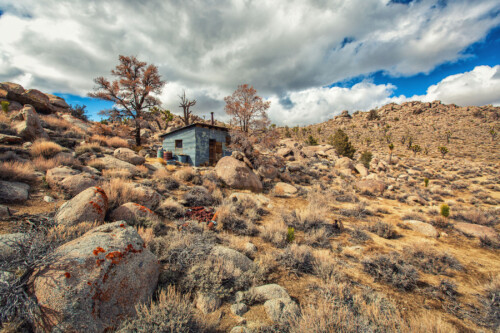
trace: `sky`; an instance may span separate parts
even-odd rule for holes
[[[294,126],[323,122],[343,112],[366,111],[394,102],[399,103],[414,100],[427,101],[440,100],[444,103],[462,105],[500,105],[500,2],[496,0],[192,0],[142,0],[0,0],[0,82],[8,81],[61,96],[70,104],[86,105],[92,119],[97,120],[99,110],[111,108],[112,104],[86,97],[95,87],[93,79],[99,76],[111,77],[110,72],[118,63],[118,55],[134,55],[140,60],[158,66],[162,79],[167,82],[160,97],[164,108],[180,115],[179,96],[184,90],[188,98],[195,99],[194,114],[208,118],[212,110],[218,119],[226,120],[224,97],[229,95],[240,85],[246,83],[254,86],[260,96],[272,103],[267,113],[275,124]]]

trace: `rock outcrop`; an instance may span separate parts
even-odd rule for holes
[[[83,191],[73,198],[62,205],[58,210],[54,218],[56,223],[71,226],[76,225],[81,222],[103,222],[108,208],[108,199],[106,193],[99,187],[92,187]]]

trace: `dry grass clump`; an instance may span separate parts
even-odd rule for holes
[[[227,246],[235,250],[244,254],[250,258],[254,258],[257,248],[250,242],[250,238],[246,236],[240,237],[226,232],[222,233],[225,245],[227,242]]]
[[[329,248],[331,247],[330,242],[330,236],[333,234],[325,228],[323,227],[321,228],[313,229],[306,232],[303,239],[302,239],[301,243],[317,248]]]
[[[155,236],[154,232],[152,228],[142,227],[144,226],[138,226],[137,228],[137,232],[148,247],[151,242],[152,242],[155,237]]]
[[[122,169],[118,168],[116,169],[106,169],[102,170],[102,175],[107,178],[116,178],[129,179],[133,177],[132,172],[128,169]]]
[[[350,237],[349,240],[354,243],[356,244],[360,244],[365,242],[371,240],[371,238],[361,227],[357,226],[352,229],[349,230]]]
[[[63,242],[65,243],[77,238],[99,225],[99,223],[95,222],[83,222],[73,226],[61,225],[57,225],[48,230],[48,234],[47,235],[48,239],[54,242]]]
[[[213,205],[214,201],[208,190],[204,187],[200,186],[194,186],[187,191],[183,196],[186,206],[190,207],[203,206],[208,206]]]
[[[301,314],[292,318],[286,331],[291,333],[314,332],[343,332],[347,333],[364,332],[395,332],[408,331],[405,323],[395,304],[381,294],[365,287],[361,292],[356,293],[354,285],[330,279],[322,284],[312,286],[315,301],[301,306]]]
[[[129,146],[128,141],[122,138],[116,136],[108,139],[107,140],[107,145],[114,148],[127,147]]]
[[[53,130],[66,130],[72,128],[73,126],[71,123],[64,119],[52,115],[49,115],[45,116],[41,116],[42,120],[46,125],[49,128]]]
[[[458,221],[462,221],[470,223],[489,226],[493,226],[500,223],[500,219],[499,218],[500,212],[492,210],[469,209],[471,210],[464,210],[456,211],[452,213],[451,218]]]
[[[135,167],[136,174],[140,177],[146,178],[149,174],[149,169],[144,165],[139,165]]]
[[[274,218],[271,222],[260,228],[260,237],[266,241],[271,243],[275,246],[279,248],[283,248],[287,245],[287,241],[288,227],[283,221],[283,220],[279,218]]]
[[[73,166],[81,164],[71,156],[62,156],[60,155],[55,157],[51,158],[38,157],[33,160],[33,163],[36,169],[42,171],[46,171],[53,168],[60,166]]]
[[[344,208],[340,209],[339,213],[344,216],[349,217],[353,217],[361,220],[372,214],[372,213],[368,208],[368,203],[364,201],[360,201],[360,202],[354,205],[349,208]]]
[[[161,169],[157,169],[153,174],[152,178],[155,179],[161,180],[164,179],[170,179],[172,176],[170,172],[164,168],[159,168]]]
[[[182,167],[182,168],[178,170],[174,173],[174,177],[182,181],[188,182],[192,181],[195,175],[194,169],[191,167]]]
[[[109,138],[103,135],[95,134],[90,138],[90,142],[97,143],[102,146],[108,146],[107,142]]]
[[[5,162],[0,162],[0,179],[9,181],[32,182],[36,180],[35,170],[31,163],[15,161],[7,161]]]
[[[370,225],[368,228],[369,231],[376,234],[380,237],[387,239],[394,239],[399,237],[399,235],[390,224],[383,222],[379,221],[374,224],[375,225]]]
[[[172,198],[167,198],[160,204],[156,210],[157,213],[166,218],[172,220],[180,218],[184,216],[185,212],[185,208],[179,203]]]
[[[88,143],[85,143],[80,145],[75,148],[75,152],[77,155],[81,155],[85,153],[95,153],[102,152],[103,149],[102,149],[101,145],[97,142],[92,142]]]
[[[41,156],[48,158],[52,157],[61,152],[65,149],[56,143],[51,141],[41,140],[36,140],[32,145],[30,149],[31,155],[36,157]]]
[[[283,250],[285,251],[277,252],[275,257],[277,262],[284,266],[288,271],[297,275],[304,273],[313,273],[314,256],[313,255],[310,247],[303,245],[292,244]]]
[[[106,164],[101,160],[103,159],[97,158],[93,158],[87,162],[87,166],[93,167],[94,168],[100,171],[102,171],[106,168]]]
[[[136,332],[140,333],[159,332],[203,332],[207,330],[207,326],[204,320],[198,317],[190,301],[190,296],[181,294],[172,286],[168,286],[165,292],[164,289],[160,291],[155,302],[152,301],[149,306],[141,304],[136,307],[137,316],[132,320],[124,322],[119,329],[120,332]]]
[[[125,203],[130,202],[134,202],[138,195],[135,189],[131,186],[131,182],[123,179],[117,178],[113,178],[101,185],[108,197],[109,211]]]
[[[367,258],[362,261],[363,267],[365,272],[371,275],[376,279],[390,284],[399,289],[407,291],[413,290],[417,285],[419,277],[418,271],[416,270],[414,266],[407,262],[397,253],[394,252],[388,255],[384,254],[376,255],[370,258]]]
[[[445,275],[451,275],[450,269],[453,270],[462,270],[463,268],[459,261],[451,255],[447,253],[438,253],[422,243],[413,247],[406,247],[403,251],[405,257],[408,262],[413,265],[420,268],[423,272],[436,275],[440,274]]]

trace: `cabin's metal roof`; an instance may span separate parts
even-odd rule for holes
[[[215,129],[223,131],[229,132],[229,130],[228,128],[219,126],[202,123],[195,123],[179,128],[167,133],[162,134],[159,136],[163,138],[165,137],[178,132],[191,128],[198,127],[202,127],[206,128]]]

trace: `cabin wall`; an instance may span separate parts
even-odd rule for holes
[[[196,167],[204,163],[209,162],[209,140],[214,139],[218,142],[222,142],[223,156],[227,156],[228,149],[226,146],[226,137],[230,135],[225,131],[215,129],[196,127],[196,138],[198,150],[197,148],[196,153]]]
[[[196,159],[195,161],[196,151],[196,145],[195,128],[191,128],[184,131],[177,132],[165,138],[162,145],[165,151],[173,151],[174,159],[179,160],[177,154],[181,153],[188,156],[188,163],[196,166]],[[175,140],[183,140],[183,146],[182,151],[176,151],[175,146]]]

